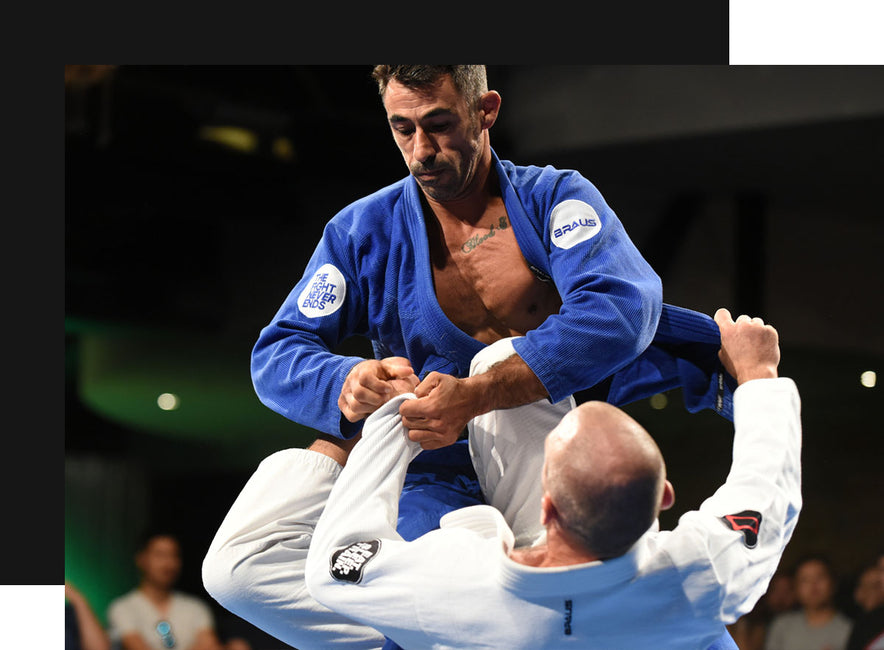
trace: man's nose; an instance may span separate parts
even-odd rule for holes
[[[414,145],[413,154],[415,159],[422,164],[433,158],[436,154],[435,143],[431,137],[425,132],[419,128],[415,130],[414,139]]]

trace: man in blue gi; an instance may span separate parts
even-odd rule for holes
[[[402,414],[413,438],[427,451],[414,463],[435,470],[434,479],[469,473],[469,460],[461,434],[473,416],[546,398],[555,402],[595,386],[595,397],[620,405],[681,385],[689,411],[712,408],[730,418],[730,384],[717,364],[718,331],[711,317],[663,304],[661,280],[640,254],[595,186],[575,171],[517,165],[498,158],[490,144],[489,131],[497,119],[502,97],[487,86],[484,66],[381,66],[373,69],[393,136],[411,175],[345,207],[327,225],[303,275],[255,344],[251,366],[253,383],[260,400],[271,409],[303,425],[346,440],[358,434],[364,418],[388,400],[388,381],[415,373],[423,380],[415,393],[422,398],[403,406]],[[516,335],[516,355],[478,378],[468,376],[471,358],[487,344]],[[337,344],[353,334],[371,339],[376,359],[333,354]],[[438,514],[465,503],[439,504]],[[407,539],[426,530],[400,531]]]
[[[379,65],[373,71],[394,140],[411,174],[343,208],[330,220],[302,276],[254,345],[251,367],[254,386],[261,402],[285,417],[335,437],[351,439],[358,435],[364,418],[391,398],[390,381],[416,375],[422,380],[400,411],[411,438],[425,449],[412,463],[400,503],[398,533],[410,540],[438,526],[439,517],[454,508],[483,502],[462,432],[474,416],[547,398],[554,403],[592,388],[592,397],[620,405],[681,385],[687,410],[711,408],[730,419],[733,382],[718,363],[719,331],[711,317],[662,303],[661,281],[630,240],[621,223],[594,185],[575,171],[520,165],[498,158],[488,138],[501,106],[500,93],[488,89],[484,66]],[[516,354],[479,376],[469,377],[470,360],[486,345],[513,336]],[[375,359],[334,354],[338,343],[355,334],[371,340]]]

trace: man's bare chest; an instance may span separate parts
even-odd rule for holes
[[[437,300],[448,318],[463,331],[481,341],[489,343],[506,336],[519,335],[537,327],[549,315],[558,311],[561,302],[554,285],[540,280],[529,270],[505,211],[501,205],[487,211],[475,225],[459,223],[440,224],[435,233],[430,233],[433,276]]]

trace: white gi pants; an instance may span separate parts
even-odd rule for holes
[[[529,546],[545,541],[545,530],[540,522],[542,489],[541,480],[546,435],[556,426],[564,415],[576,405],[572,396],[553,404],[546,398],[515,408],[498,410],[475,417],[468,425],[470,454],[486,502],[500,510],[515,536],[515,547]],[[496,342],[480,351],[472,360],[470,375],[483,374],[493,365],[515,354],[511,337]]]
[[[299,448],[279,451],[264,459],[241,491],[218,530],[202,563],[202,578],[207,592],[229,611],[299,650],[331,648],[376,649],[383,647],[384,637],[374,630],[345,618],[313,600],[306,588],[304,577],[306,558],[312,534],[333,485],[342,469],[335,461],[321,453]],[[542,541],[545,533],[540,523],[541,479],[544,437],[575,404],[571,397],[553,405],[545,398],[531,404],[478,416],[469,425],[469,449],[486,501],[501,510],[516,537],[517,547]],[[470,374],[478,374],[515,353],[511,339],[504,339],[482,350],[474,359]]]
[[[203,583],[208,593],[226,609],[275,637],[300,650],[332,648],[377,649],[383,647],[384,637],[373,629],[351,621],[321,605],[309,595],[304,578],[307,553],[314,528],[323,510],[332,487],[342,468],[330,457],[311,450],[296,448],[276,452],[262,461],[235,501],[215,535],[202,564]]]

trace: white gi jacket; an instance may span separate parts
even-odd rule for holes
[[[446,515],[440,528],[408,543],[396,534],[397,506],[406,468],[421,446],[409,441],[397,415],[400,402],[414,395],[398,396],[372,415],[333,489],[316,526],[306,561],[306,585],[315,600],[344,616],[378,630],[408,650],[423,648],[596,648],[607,650],[707,648],[724,633],[724,626],[751,610],[765,590],[795,527],[801,505],[801,434],[799,394],[791,378],[751,380],[738,388],[734,397],[735,434],[732,467],[726,481],[698,510],[684,514],[673,531],[649,530],[626,555],[616,559],[558,568],[536,568],[515,563],[507,557],[515,538],[500,512],[489,506],[472,506]]]

